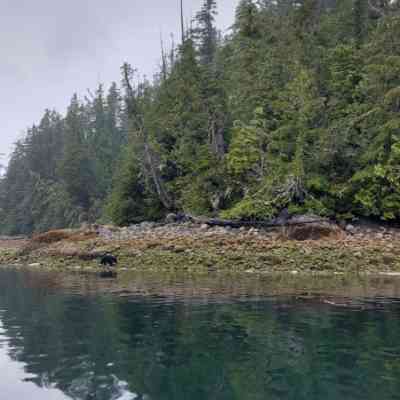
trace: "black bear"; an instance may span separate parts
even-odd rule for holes
[[[111,254],[107,253],[101,258],[101,264],[104,266],[114,266],[118,262],[116,257]]]

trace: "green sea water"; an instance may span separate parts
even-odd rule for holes
[[[0,278],[0,400],[48,400],[52,399],[141,400],[263,400],[267,399],[316,400],[378,400],[400,399],[400,300],[395,295],[385,296],[376,293],[360,296],[307,291],[301,295],[299,291],[281,290],[279,294],[260,290],[261,283],[257,282],[257,296],[243,289],[237,292],[234,281],[216,292],[209,280],[196,289],[170,281],[157,284],[154,277],[150,285],[139,285],[134,289],[120,288],[114,282],[79,276],[68,281],[54,273],[41,273],[1,269]]]

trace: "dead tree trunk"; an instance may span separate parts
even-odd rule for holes
[[[268,221],[239,221],[208,218],[202,218],[190,216],[189,218],[192,222],[200,224],[206,224],[210,226],[230,227],[232,228],[249,227],[270,228],[288,226],[295,226],[311,224],[320,223],[327,223],[330,221],[325,218],[311,218],[308,220],[281,220],[277,219]]]
[[[209,118],[209,138],[212,152],[220,159],[224,158],[225,150],[225,142],[223,132],[223,124],[220,123],[217,113],[212,113]]]
[[[142,168],[149,170],[151,178],[156,189],[159,199],[165,208],[169,210],[173,209],[173,203],[164,187],[164,184],[160,175],[157,163],[154,157],[149,141],[148,133],[146,129],[143,110],[141,108],[138,99],[138,95],[131,83],[131,79],[133,74],[133,71],[128,64],[124,64],[123,71],[124,82],[127,93],[127,104],[130,117],[134,123],[135,131],[142,146],[143,146],[142,163]]]
[[[185,39],[184,21],[183,4],[183,0],[181,0],[180,3],[180,7],[181,29],[181,36],[182,44],[184,43]]]
[[[144,140],[144,150],[146,161],[148,165],[153,182],[160,200],[164,207],[169,210],[173,208],[173,204],[168,194],[164,188],[164,185],[161,178],[155,161],[154,160],[152,152],[147,139],[147,135],[145,135]]]

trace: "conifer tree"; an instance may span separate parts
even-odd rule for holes
[[[63,156],[60,165],[60,175],[67,191],[73,200],[74,204],[78,207],[85,213],[89,210],[91,203],[91,197],[94,192],[94,176],[88,150],[87,141],[88,134],[82,107],[78,100],[77,95],[73,95],[66,117],[66,130],[65,137],[66,143]]]
[[[204,0],[201,10],[197,13],[196,18],[197,27],[195,30],[196,36],[199,43],[199,55],[201,64],[206,65],[210,65],[213,63],[217,46],[217,31],[215,25],[215,17],[217,14],[217,7],[216,0]]]

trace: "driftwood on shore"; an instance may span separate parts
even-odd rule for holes
[[[25,240],[29,238],[27,236],[23,236],[21,235],[19,236],[0,236],[0,241],[4,241],[17,240]]]
[[[281,236],[287,239],[300,240],[317,240],[326,237],[333,237],[340,238],[344,232],[339,226],[328,219],[312,215],[291,216],[282,214],[276,218],[266,221],[247,221],[229,220],[214,218],[194,217],[190,215],[182,214],[169,214],[166,219],[167,224],[172,222],[179,223],[189,222],[200,226],[205,229],[213,227],[232,228],[251,228],[250,231],[259,229],[266,230],[273,230],[277,228],[282,228]]]
[[[244,227],[267,228],[296,226],[301,225],[323,223],[331,223],[328,219],[310,215],[304,215],[290,218],[280,217],[274,219],[261,221],[248,221],[230,220],[214,218],[195,217],[190,215],[182,214],[172,214],[166,218],[168,222],[173,222],[188,221],[200,224],[205,224],[211,226],[215,226],[237,228]]]

